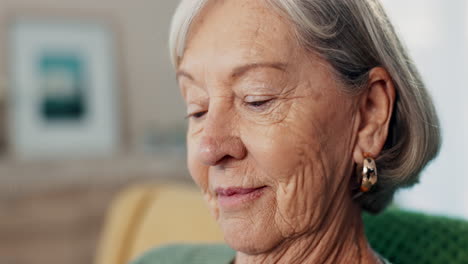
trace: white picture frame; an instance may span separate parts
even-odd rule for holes
[[[9,92],[8,118],[9,138],[14,155],[20,158],[32,159],[43,158],[50,159],[113,155],[119,149],[119,91],[116,75],[116,50],[112,28],[108,24],[86,20],[54,18],[16,18],[10,25],[8,30]]]

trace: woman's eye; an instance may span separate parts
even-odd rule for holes
[[[269,98],[267,99],[256,100],[248,101],[245,103],[250,107],[257,109],[264,107],[266,107],[271,101],[272,103],[273,98]]]
[[[258,107],[263,105],[269,102],[271,100],[262,100],[264,101],[259,101],[249,102],[247,103],[251,106]]]
[[[198,112],[192,113],[187,116],[187,118],[191,118],[198,119],[204,116],[207,112],[208,111],[202,111]]]

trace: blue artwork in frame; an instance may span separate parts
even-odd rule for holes
[[[86,90],[86,85],[83,71],[85,66],[79,55],[72,54],[49,53],[45,52],[40,56],[38,64],[41,82],[40,114],[42,119],[49,121],[78,121],[83,119],[87,113]]]

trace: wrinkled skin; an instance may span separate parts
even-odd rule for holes
[[[376,69],[374,74],[375,88],[358,96],[352,96],[344,92],[343,84],[337,81],[329,64],[318,56],[301,48],[292,34],[291,25],[266,7],[262,1],[230,0],[211,3],[203,11],[192,26],[184,55],[178,66],[178,81],[187,106],[189,118],[188,141],[188,164],[191,175],[202,190],[213,214],[224,232],[226,242],[237,251],[236,263],[378,263],[364,236],[359,206],[353,203],[350,187],[355,164],[361,162],[364,151],[377,155],[383,146],[393,103],[391,82],[383,69]],[[216,187],[266,187],[261,197],[239,210],[224,210],[217,201]]]

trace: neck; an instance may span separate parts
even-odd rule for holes
[[[256,255],[247,255],[239,251],[236,256],[235,264],[268,263],[286,263],[291,264],[302,263],[306,264],[308,263],[319,264],[334,263],[338,264],[343,263],[375,264],[379,262],[378,258],[368,244],[364,231],[360,208],[348,198],[339,200],[347,202],[341,204],[330,206],[329,212],[326,215],[320,229],[294,238],[284,240],[281,244],[268,252]]]

